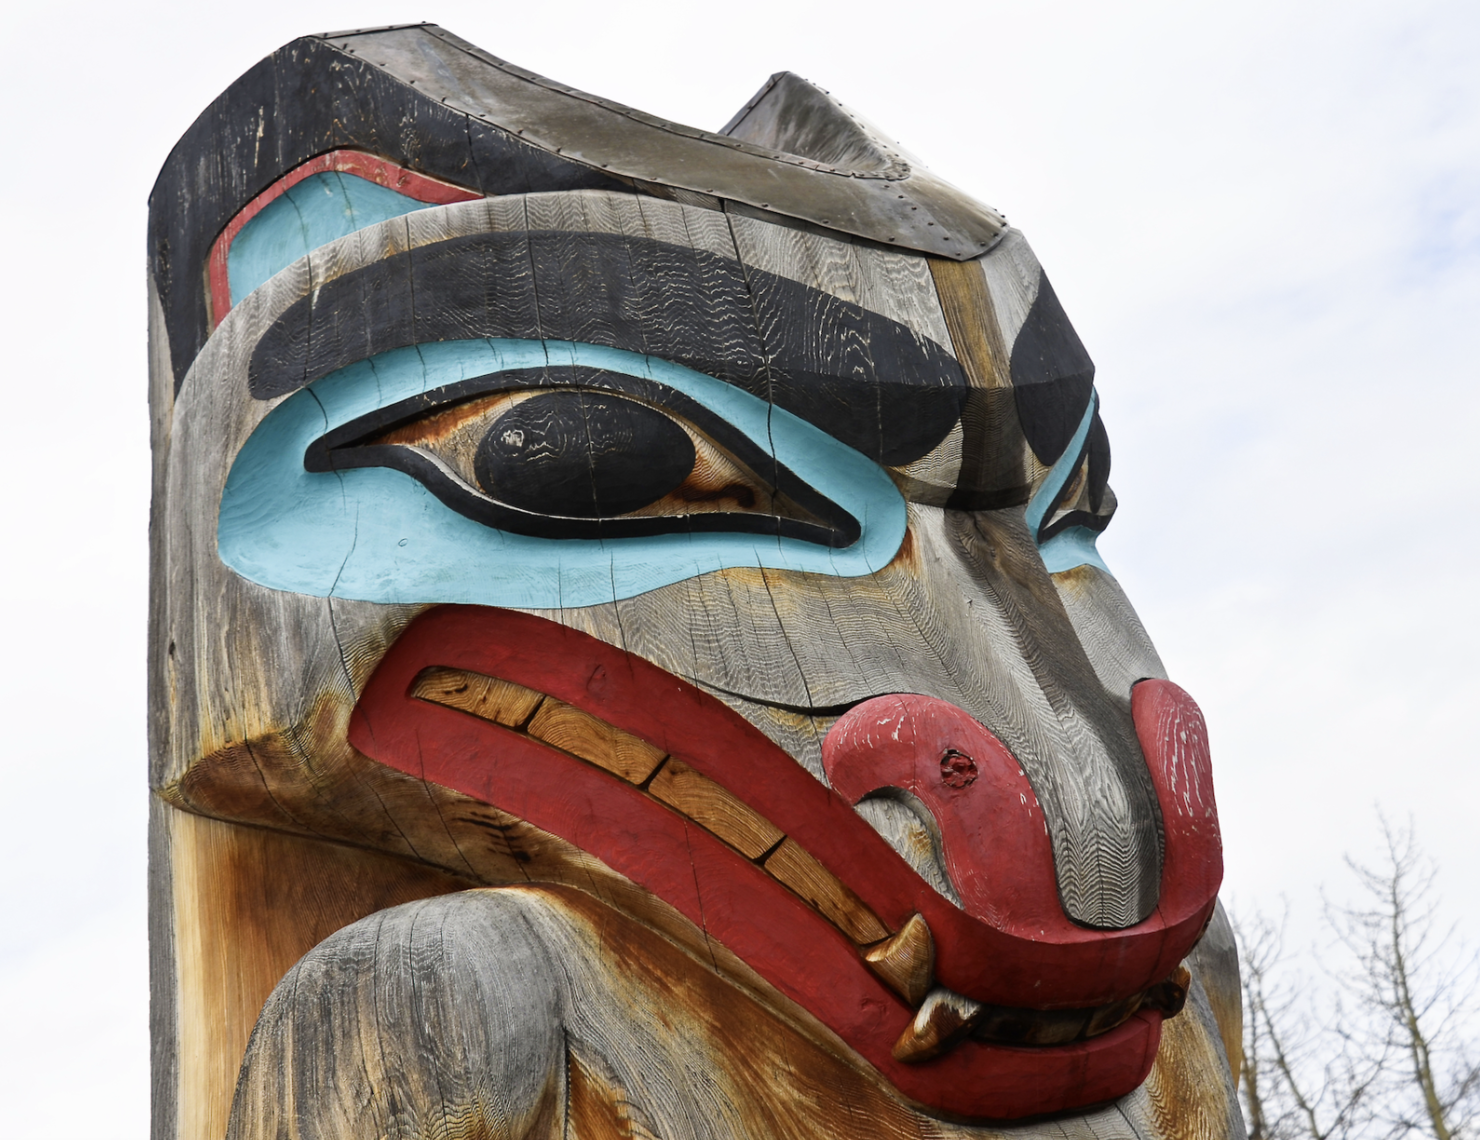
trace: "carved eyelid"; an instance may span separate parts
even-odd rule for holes
[[[385,467],[402,471],[422,483],[447,506],[486,526],[543,537],[598,538],[632,537],[684,531],[770,533],[836,548],[852,545],[862,532],[859,521],[794,473],[727,420],[682,392],[643,378],[586,367],[510,369],[452,383],[366,413],[315,439],[304,453],[304,469],[315,473],[366,467]],[[757,511],[717,511],[678,515],[630,515],[593,518],[547,514],[504,503],[476,491],[435,454],[404,443],[383,443],[377,439],[481,397],[507,393],[542,393],[574,390],[621,397],[685,421],[778,495],[789,499],[818,522]]]

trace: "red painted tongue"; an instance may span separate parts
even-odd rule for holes
[[[890,787],[912,793],[930,810],[939,827],[947,870],[967,913],[1000,929],[1038,932],[1049,941],[1068,939],[1075,928],[1064,913],[1059,897],[1051,843],[1044,813],[1022,768],[999,739],[966,712],[951,703],[919,694],[892,694],[863,702],[844,715],[829,732],[823,747],[824,765],[832,787],[854,805],[871,793]],[[1182,689],[1169,681],[1147,680],[1134,687],[1132,713],[1161,811],[1165,846],[1158,914],[1170,918],[1210,907],[1222,877],[1221,845],[1205,726],[1199,708]]]

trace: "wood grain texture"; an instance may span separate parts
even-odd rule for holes
[[[632,1110],[623,1090],[604,1074],[596,1063],[572,1053],[567,1058],[568,1104],[568,1134],[580,1140],[631,1140],[634,1136],[651,1134],[632,1119]]]
[[[520,728],[526,726],[544,698],[542,694],[509,682],[461,670],[433,666],[419,676],[412,691],[414,697],[457,708],[507,727]]]
[[[530,735],[592,763],[634,784],[645,782],[665,759],[666,752],[632,735],[615,728],[582,711],[547,697],[529,724]]]
[[[1055,587],[1081,644],[1105,690],[1119,699],[1129,700],[1131,687],[1139,680],[1149,678],[1167,679],[1168,674],[1151,640],[1124,591],[1114,577],[1088,565],[1052,575]]]
[[[165,313],[152,274],[148,284],[149,418],[153,498],[148,534],[150,565],[147,678],[147,735],[150,770],[168,749],[171,718],[166,667],[168,658],[167,615],[168,594],[161,569],[170,550],[160,489],[164,486],[168,468],[173,417],[174,383]],[[151,1140],[174,1140],[179,1128],[175,1093],[179,1078],[178,1042],[176,1033],[178,992],[175,965],[174,927],[167,902],[173,896],[173,876],[168,814],[171,810],[151,795],[149,804],[148,853],[150,1015]]]
[[[889,936],[890,931],[854,893],[796,841],[787,838],[762,864],[768,872],[817,909],[859,944],[874,943]]]
[[[975,260],[985,277],[1000,341],[1006,350],[1005,354],[999,353],[996,358],[1005,368],[1014,344],[1036,297],[1041,277],[1041,266],[1022,233],[1009,227],[993,248]]]
[[[917,913],[888,939],[872,947],[864,956],[870,967],[911,1005],[916,1005],[924,1000],[933,980],[935,955],[933,939],[928,925]]]
[[[532,887],[461,893],[382,912],[333,936],[299,964],[271,997],[252,1045],[234,1107],[230,1140],[285,1136],[300,1140],[367,1134],[398,1140],[432,1134],[455,1140],[580,1136],[688,1136],[700,1140],[794,1136],[960,1140],[1008,1136],[1049,1140],[1194,1140],[1243,1134],[1216,1093],[1181,1115],[1164,1108],[1217,1073],[1205,1067],[1214,1041],[1201,991],[1194,987],[1192,1016],[1175,1050],[1164,1047],[1146,1089],[1114,1106],[1073,1117],[1016,1127],[968,1126],[928,1116],[906,1105],[832,1041],[805,1036],[713,969],[706,956],[684,951],[575,891]],[[1223,1112],[1223,1132],[1211,1127]]]
[[[985,390],[1009,387],[1008,350],[998,326],[995,306],[983,268],[984,257],[973,261],[961,263],[931,259],[928,264],[944,323],[951,342],[972,387]]]
[[[795,280],[893,319],[949,351],[955,351],[931,278],[936,259],[786,226],[772,224],[733,210],[727,215],[737,255],[748,266]]]
[[[973,261],[961,263],[932,259],[930,266],[946,325],[971,388],[962,412],[960,455],[957,476],[942,504],[957,509],[998,509],[1027,501],[1033,468],[1010,389],[1010,342],[1004,339],[998,319],[998,303],[991,290],[985,266],[990,254]]]
[[[524,269],[477,293],[447,294],[443,327],[476,336],[484,313],[500,306],[526,315],[528,336],[561,330],[662,355],[685,347],[719,359],[745,339],[759,364],[741,379],[759,393],[773,392],[786,315],[758,303],[751,273],[817,288],[838,318],[822,327],[857,373],[887,374],[889,357],[846,305],[871,309],[954,354],[977,392],[1005,391],[982,381],[1022,303],[1023,251],[941,272],[922,259],[707,207],[603,190],[504,198],[421,212],[327,246],[245,301],[222,325],[190,375],[156,436],[162,459],[156,634],[154,779],[171,803],[191,811],[389,852],[462,883],[566,883],[639,922],[655,954],[673,949],[757,1001],[772,1029],[693,1051],[711,1030],[688,1025],[728,1006],[687,973],[667,972],[664,1002],[603,974],[623,958],[607,918],[588,960],[566,906],[553,958],[601,976],[588,1016],[639,1065],[677,1060],[676,1092],[648,1095],[661,1073],[635,1080],[601,1048],[562,1045],[550,1054],[550,1079],[502,1088],[498,1063],[479,1075],[442,1038],[471,1014],[456,994],[427,1021],[440,1035],[407,1098],[425,1115],[372,1122],[392,1131],[440,1120],[451,1137],[589,1131],[597,1135],[757,1134],[968,1135],[914,1113],[886,1094],[858,1093],[860,1063],[708,934],[577,848],[507,813],[371,761],[344,742],[348,717],[377,664],[423,606],[388,607],[275,593],[224,571],[215,557],[213,515],[231,456],[272,404],[247,397],[251,360],[264,330],[306,295],[389,257],[435,258],[437,244],[483,233],[550,235],[537,258],[523,237]],[[1129,684],[1160,666],[1113,580],[1048,574],[1012,510],[980,514],[931,506],[969,464],[975,437],[958,429],[906,476],[931,485],[910,511],[911,530],[895,559],[861,580],[743,568],[714,573],[607,605],[544,612],[547,617],[630,650],[715,695],[820,777],[821,738],[848,704],[886,692],[933,692],[991,726],[1018,757],[1047,809],[1058,884],[1071,914],[1083,923],[1126,926],[1154,902],[1159,847],[1128,712]],[[529,690],[429,674],[416,694],[508,726],[529,730],[638,784],[657,773],[648,790],[765,868],[865,945],[890,930],[800,844],[773,846],[781,831],[697,773],[656,749]],[[853,1075],[801,1061],[783,1082],[800,1104],[774,1105],[752,1091],[690,1092],[714,1076],[694,1059],[728,1057],[743,1039],[774,1043],[776,1019]],[[1136,1109],[1040,1127],[1045,1136],[1116,1135],[1131,1120],[1142,1138],[1178,1135],[1181,1117],[1143,1100]],[[610,292],[559,234],[609,235],[612,268],[639,282],[698,280],[689,294],[646,286]],[[382,1111],[346,1092],[316,1104],[301,1090],[292,1104],[292,1135],[332,1134],[356,1113]],[[277,1055],[320,1053],[373,1016],[360,1007],[332,1024],[278,1023]],[[360,972],[397,969],[369,949],[355,951],[311,986],[356,988]],[[1205,1025],[1167,1065],[1167,1104],[1203,1062]],[[297,1087],[359,1088],[349,1069],[307,1066]],[[648,1008],[679,1009],[686,1028],[654,1042]],[[543,1065],[542,1030],[497,1046]],[[483,993],[501,1010],[523,1009],[507,978]],[[529,1018],[563,1025],[571,1011],[535,1001]],[[171,865],[155,893],[181,891],[173,847],[160,845]],[[1212,982],[1192,1000],[1228,1020]],[[434,1109],[430,1088],[445,1067],[449,1099]],[[365,331],[346,323],[332,330],[353,351]],[[716,318],[715,296],[731,297],[741,319]],[[204,987],[199,970],[179,993],[188,1005]],[[177,957],[163,938],[157,957],[168,973]],[[872,411],[880,451],[886,415]],[[266,1074],[253,1095],[271,1099]]]
[[[1159,1057],[1146,1083],[1123,1101],[1126,1116],[1144,1121],[1156,1132],[1184,1137],[1188,1140],[1243,1140],[1245,1128],[1233,1078],[1223,1056],[1223,1043],[1205,989],[1196,975],[1185,1014],[1167,1022]]]
[[[407,901],[463,889],[468,882],[424,866],[372,852],[301,839],[271,831],[244,828],[171,811],[166,815],[172,869],[170,923],[174,954],[175,1015],[178,1046],[177,1087],[171,1091],[180,1136],[223,1136],[240,1063],[263,1002],[296,961],[329,935],[371,913]]]
[[[428,665],[450,660],[479,672],[516,678],[674,753],[763,814],[851,887],[893,929],[922,912],[948,955],[942,982],[979,1000],[1019,1007],[1100,1005],[1165,979],[1200,934],[1214,901],[1202,879],[1176,872],[1185,862],[1183,829],[1171,831],[1159,920],[1120,935],[1088,933],[1066,921],[1060,910],[1047,837],[1035,802],[1028,818],[1016,818],[1027,787],[1018,765],[979,723],[953,707],[929,698],[883,697],[854,709],[830,731],[824,752],[847,723],[885,737],[844,772],[836,747],[827,757],[827,771],[849,802],[880,784],[898,783],[898,776],[868,768],[876,758],[896,769],[938,769],[938,749],[949,745],[975,757],[980,786],[953,808],[955,792],[908,784],[936,810],[958,880],[972,886],[969,916],[928,894],[868,825],[770,742],[712,699],[638,658],[544,619],[472,607],[443,607],[417,620],[379,667],[350,723],[351,744],[415,777],[456,788],[567,838],[671,902],[732,947],[749,946],[749,962],[789,994],[807,976],[807,963],[794,959],[798,947],[831,948],[834,987],[810,1008],[867,1054],[872,1046],[852,1027],[853,1003],[835,1000],[844,974],[857,984],[862,966],[851,947],[832,940],[816,914],[800,911],[738,852],[726,852],[653,803],[647,794],[533,740],[405,695]],[[912,702],[952,738],[894,729],[872,707]],[[1162,763],[1166,733],[1159,729],[1150,738]]]
[[[1187,960],[1206,997],[1209,1010],[1216,1024],[1233,1087],[1237,1087],[1240,1077],[1243,1023],[1242,994],[1236,939],[1226,911],[1220,902],[1202,939]]]
[[[696,822],[750,859],[759,859],[778,845],[784,837],[780,829],[719,785],[678,760],[669,759],[654,777],[648,787],[650,794]]]
[[[1159,857],[1150,782],[1130,727],[1128,703],[1106,693],[1027,531],[1008,513],[967,515],[912,508],[910,535],[896,560],[871,577],[843,581],[812,575],[799,582],[768,571],[733,570],[656,591],[620,604],[626,646],[665,668],[752,704],[819,710],[839,709],[884,692],[927,691],[962,707],[997,733],[1024,765],[1049,817],[1060,883],[1072,915],[1111,926],[1145,913],[1155,896]]]

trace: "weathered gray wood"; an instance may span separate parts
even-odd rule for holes
[[[1242,993],[1237,943],[1232,924],[1224,907],[1220,901],[1202,938],[1187,961],[1205,993],[1209,1011],[1216,1024],[1232,1086],[1236,1088],[1240,1078],[1243,1022]]]
[[[1094,567],[1086,566],[1052,576],[1064,608],[1095,671],[1106,691],[1123,700],[1129,700],[1134,683],[1147,678],[1166,678],[1167,674],[1158,654],[1125,593],[1115,578]]]
[[[1010,351],[1036,297],[1039,286],[1041,269],[1037,259],[1020,231],[1008,227],[992,249],[977,259],[986,279],[993,303],[994,314],[1002,344]]]
[[[749,266],[798,281],[896,320],[949,350],[952,344],[931,281],[927,258],[901,251],[882,250],[873,246],[760,221],[739,213],[728,214],[738,256]]]
[[[1118,583],[1093,567],[1048,574],[1021,505],[1047,474],[1018,427],[1008,362],[1042,280],[1035,257],[1014,230],[981,257],[946,263],[730,198],[627,173],[630,187],[509,195],[416,211],[321,246],[236,303],[174,390],[161,308],[151,295],[152,395],[156,471],[151,686],[154,943],[157,1139],[221,1135],[242,1052],[248,1051],[231,1135],[662,1136],[982,1136],[913,1108],[824,1025],[709,934],[715,910],[693,921],[578,847],[515,816],[497,779],[474,800],[348,736],[351,716],[380,662],[435,597],[395,606],[274,590],[228,570],[217,552],[216,513],[237,452],[295,386],[291,374],[254,389],[253,356],[290,306],[311,314],[303,334],[343,349],[321,373],[387,346],[319,297],[367,284],[362,270],[397,265],[374,286],[396,294],[381,316],[433,340],[488,336],[577,340],[690,364],[792,411],[818,392],[836,411],[813,419],[883,464],[908,501],[905,539],[887,563],[859,576],[730,565],[637,594],[616,588],[594,605],[545,608],[537,614],[618,647],[716,696],[820,781],[824,737],[845,710],[872,696],[919,693],[952,704],[994,732],[1021,766],[1043,809],[1063,911],[1083,925],[1121,930],[1150,915],[1161,885],[1160,812],[1130,710],[1131,686],[1163,668]],[[568,700],[513,688],[461,690],[433,671],[403,690],[447,716],[477,715],[583,760],[725,843],[820,912],[860,950],[889,959],[908,924],[861,900],[865,889],[718,781]],[[1113,1108],[1012,1130],[1024,1136],[1175,1138],[1240,1134],[1228,1065],[1238,998],[1236,965],[1217,920],[1191,965],[1190,1013],[1171,1021],[1151,1080]],[[886,405],[849,385],[884,380],[907,349],[968,392],[959,422],[885,460]],[[867,796],[857,811],[945,898],[961,906],[927,809],[903,794]],[[461,294],[448,315],[410,287],[412,268],[449,250],[487,249],[518,320],[479,323],[505,301]],[[499,84],[540,85],[438,33],[430,49],[449,65],[426,79],[456,101],[501,98]],[[784,517],[773,456],[738,458],[690,423],[683,427],[720,491],[753,479],[754,510]],[[479,446],[476,416],[529,397],[479,395],[442,459],[462,471]],[[1088,1028],[1090,1012],[1035,1010],[1025,1031],[1056,1042]],[[820,311],[785,377],[777,346],[796,342],[793,314],[774,299],[804,297]],[[415,72],[408,51],[431,32],[359,38],[397,58],[373,65]],[[889,984],[919,1005],[930,971],[893,971]],[[419,429],[398,419],[375,428],[413,446]],[[1144,979],[1098,1012],[1149,999]],[[872,135],[834,120],[843,149]],[[635,514],[700,514],[656,501]],[[249,1051],[245,1036],[273,991]]]
[[[912,513],[912,551],[868,579],[812,578],[782,591],[768,587],[770,571],[726,571],[621,602],[627,647],[707,686],[756,703],[818,709],[836,708],[887,692],[925,688],[990,723],[1024,765],[1050,815],[1062,891],[1077,918],[1110,924],[1140,915],[1155,897],[1159,859],[1148,787],[1126,707],[1108,700],[1052,580],[1042,568],[1024,528],[998,523],[986,538],[969,523],[951,530],[940,513],[922,507]],[[674,656],[673,647],[699,646],[691,658]],[[1037,580],[1026,592],[1012,574]],[[994,564],[1009,557],[1010,574]]]
[[[620,175],[748,203],[847,231],[948,257],[972,257],[995,238],[1004,224],[1000,217],[918,166],[904,165],[893,171],[862,170],[859,177],[834,177],[835,165],[764,149],[720,135],[665,122],[596,97],[574,93],[506,63],[438,28],[390,29],[333,41],[354,53],[451,108],[498,125],[542,149]]]
[[[962,1126],[912,1112],[844,1060],[847,1050],[819,1027],[714,973],[712,962],[661,943],[635,940],[620,916],[560,890],[534,888],[449,895],[381,912],[333,935],[290,971],[269,1000],[251,1045],[234,1106],[230,1140],[277,1134],[304,1140],[366,1134],[409,1140],[432,1133],[458,1140],[597,1135],[684,1136],[705,1140],[823,1134],[853,1138],[959,1138],[1012,1135],[1083,1140],[1242,1136],[1231,1087],[1202,1087],[1219,1079],[1213,1056],[1222,1050],[1202,987],[1195,977],[1187,1016],[1177,1019],[1177,1045],[1144,1088],[1118,1105],[1072,1118],[1009,1129]],[[584,1132],[606,1115],[585,1100],[600,1097],[621,1130]],[[693,999],[674,1003],[671,986],[680,978]]]
[[[152,494],[149,535],[150,561],[148,687],[148,746],[151,770],[169,746],[171,713],[167,681],[168,643],[164,639],[167,593],[160,569],[167,554],[169,504],[161,494],[169,464],[174,392],[173,375],[163,307],[152,274],[148,282],[149,403],[152,464]],[[152,1140],[174,1140],[178,1132],[179,1044],[176,1031],[178,986],[172,907],[166,904],[173,894],[173,854],[169,843],[168,808],[151,796],[148,829],[149,944]]]

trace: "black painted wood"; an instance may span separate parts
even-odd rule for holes
[[[1116,507],[1113,495],[1107,496],[1110,467],[1110,444],[1097,406],[1088,435],[1080,451],[1079,463],[1087,463],[1086,489],[1089,509],[1076,509],[1055,517],[1055,510],[1063,510],[1080,496],[1076,481],[1071,479],[1060,492],[1059,501],[1051,506],[1039,528],[1037,539],[1040,543],[1073,527],[1082,527],[1097,532],[1103,532],[1113,517]]]
[[[496,337],[584,341],[662,357],[746,389],[798,415],[883,464],[902,464],[922,456],[941,441],[959,416],[967,386],[959,365],[947,351],[897,322],[794,281],[752,269],[716,255],[654,241],[608,234],[539,231],[468,235],[401,253],[332,280],[290,307],[258,343],[249,366],[249,388],[259,400],[281,396],[348,364],[394,348],[463,338]]]
[[[1092,423],[1087,443],[1089,461],[1088,484],[1091,511],[1098,513],[1101,509],[1111,470],[1111,449],[1107,431],[1097,407]]]
[[[861,534],[859,521],[790,471],[725,420],[680,392],[641,378],[589,368],[551,367],[507,371],[462,381],[377,410],[329,432],[311,445],[303,460],[311,473],[379,466],[401,471],[420,481],[447,506],[484,525],[530,536],[557,538],[617,538],[688,532],[770,533],[835,547],[849,546]],[[526,503],[502,498],[497,488],[466,485],[416,447],[380,442],[386,433],[456,405],[491,393],[551,389],[570,396],[576,388],[599,400],[607,393],[620,393],[683,418],[726,451],[758,480],[788,498],[804,517],[784,517],[761,511],[714,511],[646,516],[596,517],[580,502],[572,513],[560,513],[554,500],[540,501],[535,479],[525,484]],[[600,506],[616,515],[617,500]],[[690,449],[684,474],[694,465]]]
[[[1041,274],[1038,293],[1011,350],[1010,372],[1019,418],[1033,452],[1044,465],[1051,465],[1069,444],[1082,419],[1093,390],[1094,366],[1046,276]]]
[[[488,195],[600,187],[628,190],[622,181],[523,142],[513,134],[446,107],[370,63],[313,36],[295,40],[251,68],[201,114],[172,150],[151,192],[149,232],[152,271],[165,310],[176,388],[210,332],[202,276],[212,242],[238,211],[279,178],[312,157],[336,149],[358,149]]]
[[[516,405],[493,421],[479,444],[475,459],[475,474],[484,493],[520,509],[548,514],[595,518],[620,515],[648,506],[675,490],[692,471],[697,454],[687,433],[666,415],[622,397],[576,391],[543,393]]]

